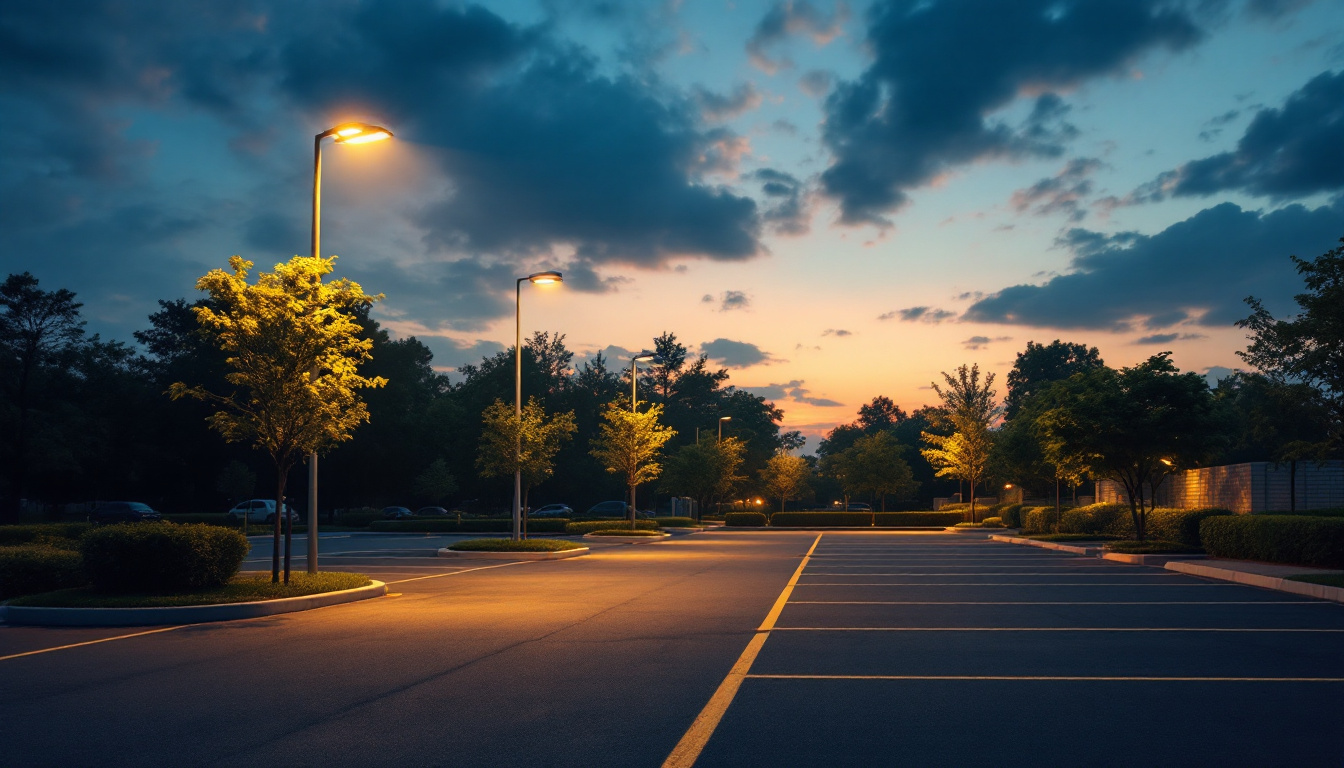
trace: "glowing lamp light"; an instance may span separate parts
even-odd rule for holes
[[[362,123],[346,123],[331,129],[337,143],[350,144],[358,144],[369,143],[384,140],[393,137],[392,131],[380,126]]]
[[[1163,458],[1159,460],[1165,465],[1169,467],[1175,466],[1174,465],[1173,461],[1167,458]]]
[[[532,283],[538,285],[544,285],[562,283],[563,281],[562,273],[554,271],[547,271],[530,275],[527,279]]]

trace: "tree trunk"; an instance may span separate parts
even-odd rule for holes
[[[524,486],[522,516],[522,538],[527,539],[527,527],[529,508],[529,504],[530,486]]]
[[[976,512],[975,482],[970,482],[969,487],[971,510],[970,508],[971,516],[971,522],[974,523],[978,522]]]
[[[273,542],[272,565],[272,583],[278,583],[280,579],[281,524],[279,511],[283,502],[287,472],[277,464],[276,512],[273,518]]]
[[[632,479],[630,483],[629,525],[631,530],[636,530],[636,491],[637,485]]]
[[[1290,512],[1296,513],[1296,478],[1297,460],[1294,459],[1289,461],[1290,467]]]
[[[1062,521],[1061,507],[1060,500],[1060,481],[1057,475],[1056,480],[1056,501],[1055,505],[1056,509],[1056,531],[1058,534]]]

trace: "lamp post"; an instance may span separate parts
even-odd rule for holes
[[[718,442],[722,443],[721,442],[722,438],[722,432],[723,422],[731,420],[732,416],[723,416],[718,419]]]
[[[637,362],[644,361],[662,362],[662,358],[655,353],[647,350],[632,357],[631,364],[632,398],[632,413],[637,413]],[[636,502],[636,487],[632,485],[631,490],[630,505],[632,512],[637,509]]]
[[[554,271],[545,271],[516,279],[516,324],[515,347],[516,368],[515,373],[515,416],[520,428],[521,422],[522,404],[521,400],[522,380],[521,329],[521,285],[525,280],[536,285],[559,284],[563,282],[562,273]],[[521,430],[516,433],[515,456],[516,463],[512,523],[512,539],[516,541],[521,539],[521,511],[522,495],[521,472]]]
[[[314,141],[314,161],[311,240],[311,254],[314,259],[320,256],[321,163],[322,140],[332,136],[337,144],[364,144],[392,138],[392,132],[386,128],[369,124],[352,122],[341,124],[316,135]],[[307,548],[307,572],[314,575],[318,570],[318,514],[317,510],[318,476],[318,457],[315,451],[309,454],[309,482]],[[310,382],[315,382],[319,375],[318,367],[315,363],[310,372]],[[290,551],[287,543],[285,550],[285,570],[288,575]],[[287,525],[292,527],[286,510],[277,510],[277,515],[283,514]]]

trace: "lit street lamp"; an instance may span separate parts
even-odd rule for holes
[[[637,362],[644,361],[651,361],[657,364],[663,362],[663,359],[654,352],[644,351],[633,357],[631,363],[632,393],[632,412],[636,412],[637,398]]]
[[[516,362],[515,383],[515,417],[521,427],[522,403],[521,398],[522,380],[521,327],[521,285],[525,280],[537,285],[559,284],[563,282],[562,273],[554,271],[543,271],[516,280],[516,326],[515,349]],[[521,502],[522,498],[521,477],[521,430],[516,433],[515,460],[519,464],[516,468],[514,490],[512,539],[516,541],[521,539]]]
[[[362,123],[351,122],[341,124],[316,135],[314,141],[314,165],[312,207],[311,252],[313,258],[320,257],[321,163],[321,147],[323,139],[332,136],[337,144],[364,144],[392,138],[392,132],[384,127]],[[307,573],[317,573],[318,569],[318,458],[315,451],[309,454],[309,476]],[[285,572],[289,572],[289,546],[285,545]],[[310,381],[315,381],[319,374],[316,364],[310,372]],[[285,514],[286,525],[292,526]],[[277,515],[283,514],[283,510],[277,510]]]
[[[719,418],[718,423],[718,442],[721,442],[722,438],[722,432],[723,422],[731,420],[732,416],[724,416]]]

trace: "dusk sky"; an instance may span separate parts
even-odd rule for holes
[[[308,250],[312,136],[343,120],[386,124],[396,140],[324,149],[323,253],[340,255],[337,272],[387,296],[374,313],[395,335],[419,337],[445,372],[512,344],[514,278],[545,268],[565,271],[561,289],[524,289],[523,329],[561,332],[580,359],[606,349],[615,368],[665,330],[732,371],[732,383],[769,397],[785,410],[785,427],[816,437],[880,393],[909,409],[931,403],[930,380],[964,362],[1004,375],[1026,342],[1059,339],[1096,345],[1109,365],[1127,365],[1167,349],[1184,371],[1237,367],[1248,294],[1283,314],[1302,287],[1288,256],[1317,257],[1344,235],[1344,0],[1147,1],[925,0],[918,2],[486,2],[8,2],[0,10],[0,109],[7,135],[0,161],[0,271],[34,273],[44,288],[76,290],[91,330],[128,343],[160,299],[197,298],[193,281],[237,253],[266,268]]]

